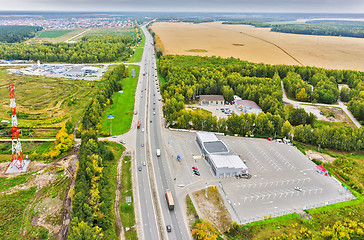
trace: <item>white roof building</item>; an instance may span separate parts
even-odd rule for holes
[[[196,140],[202,151],[205,159],[210,165],[213,171],[217,177],[223,177],[240,175],[244,175],[248,174],[248,168],[240,158],[238,155],[234,155],[230,154],[228,149],[224,142],[218,139],[214,133],[208,132],[197,132],[196,136]]]
[[[250,113],[248,114],[254,113],[258,115],[262,110],[254,101],[246,100],[237,100],[236,99],[235,104],[239,111],[243,111],[245,113]]]

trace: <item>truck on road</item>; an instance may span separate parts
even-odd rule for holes
[[[166,194],[166,198],[169,210],[174,210],[174,204],[173,197],[171,191],[167,189],[165,196]]]

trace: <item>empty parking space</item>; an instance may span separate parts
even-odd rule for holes
[[[251,179],[233,177],[219,178],[214,176],[209,165],[201,156],[201,152],[196,142],[196,133],[168,131],[168,146],[172,155],[179,154],[182,159],[180,163],[175,163],[176,184],[188,185],[189,189],[203,188],[206,184],[217,185],[234,220],[242,224],[263,219],[270,216],[275,217],[291,213],[295,211],[326,205],[352,199],[353,195],[342,187],[335,179],[320,174],[316,172],[314,163],[294,147],[281,143],[271,142],[265,139],[260,139],[226,136],[216,136],[227,145],[230,153],[239,155],[248,167]],[[191,169],[192,166],[197,166],[202,176],[195,176]]]

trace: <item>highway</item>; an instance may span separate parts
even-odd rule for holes
[[[149,81],[148,102],[147,116],[149,121],[148,124],[149,125],[147,133],[150,150],[150,158],[152,162],[158,195],[160,207],[163,219],[163,231],[162,236],[167,236],[168,239],[177,239],[175,240],[191,239],[191,235],[188,229],[183,216],[182,199],[178,199],[175,190],[175,183],[171,176],[169,162],[167,161],[176,161],[176,159],[171,159],[171,157],[167,157],[162,138],[162,105],[160,93],[158,92],[159,84],[157,78],[156,63],[152,37],[145,27],[142,27],[146,40],[144,52],[145,52],[145,56],[149,57],[146,62],[143,62],[142,67],[146,67],[146,75]],[[174,211],[169,210],[166,202],[165,193],[167,189],[171,190],[174,199],[175,207]],[[166,225],[171,225],[172,231],[167,233],[166,229]],[[157,158],[156,149],[161,149],[161,156]]]
[[[137,130],[136,137],[136,165],[135,163],[136,168],[132,171],[136,171],[137,179],[138,191],[138,195],[140,207],[139,206],[140,211],[141,231],[143,236],[142,239],[160,239],[157,225],[157,221],[153,202],[150,183],[149,179],[147,166],[143,166],[143,162],[147,161],[146,132],[145,132],[147,121],[146,117],[147,107],[147,98],[145,89],[147,89],[148,79],[148,75],[143,76],[142,72],[146,71],[145,66],[150,58],[150,51],[147,45],[144,50],[141,65],[139,77],[139,83],[137,89],[136,98],[140,97],[139,98],[139,107],[137,105],[138,113],[138,120],[142,126]],[[139,166],[142,166],[142,171],[137,170]],[[142,148],[142,144],[144,145]]]

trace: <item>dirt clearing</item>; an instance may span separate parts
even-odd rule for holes
[[[194,199],[198,206],[196,206],[201,214],[200,218],[211,222],[219,232],[225,232],[232,225],[232,221],[231,217],[224,204],[224,202],[220,194],[215,186],[209,187],[207,192],[208,198],[206,198],[205,189],[194,192],[192,195]]]
[[[256,28],[252,26],[244,25],[227,25],[217,22],[196,24],[190,23],[177,23],[157,22],[152,25],[152,29],[160,38],[165,49],[165,54],[195,55],[208,56],[234,57],[253,62],[259,63],[297,65],[304,65],[321,67],[331,69],[348,69],[364,71],[364,66],[361,61],[364,59],[364,39],[344,37],[320,36],[305,35],[270,32],[270,28]],[[208,52],[200,52],[188,51],[192,49],[202,49]]]

